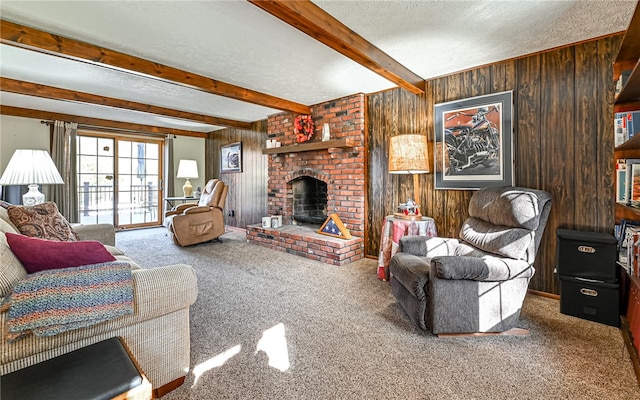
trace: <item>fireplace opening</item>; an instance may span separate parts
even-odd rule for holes
[[[300,223],[321,224],[327,219],[327,184],[320,180],[307,176],[302,176],[291,181],[293,197],[293,219]]]

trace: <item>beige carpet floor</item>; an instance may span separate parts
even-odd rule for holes
[[[391,294],[389,284],[376,279],[376,260],[367,259],[339,268],[246,243],[243,232],[230,232],[222,236],[223,243],[212,242],[184,248],[175,246],[162,228],[121,232],[117,233],[117,245],[141,265],[149,268],[176,263],[190,263],[197,272],[199,291],[198,300],[191,309],[191,366],[185,384],[163,398],[169,400],[196,399],[600,399],[640,400],[640,389],[619,329],[560,314],[558,301],[530,294],[525,301],[519,327],[530,329],[529,336],[462,338],[439,338],[414,328]]]

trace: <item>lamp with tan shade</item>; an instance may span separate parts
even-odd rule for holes
[[[430,173],[429,160],[427,139],[426,135],[418,134],[402,134],[390,138],[389,153],[389,174],[409,174],[413,175],[414,192],[413,205],[410,199],[407,203],[400,205],[399,210],[401,212],[395,215],[404,218],[421,218],[419,200],[419,185],[418,174]]]

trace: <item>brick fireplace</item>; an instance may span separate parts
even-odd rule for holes
[[[308,176],[302,176],[291,181],[292,191],[292,219],[299,223],[322,224],[326,219],[328,215],[327,210],[327,183],[315,178]]]
[[[296,114],[282,113],[268,117],[268,138],[280,141],[282,148],[268,150],[268,215],[282,215],[283,227],[275,229],[252,225],[247,230],[248,242],[269,247],[336,265],[342,265],[362,258],[364,254],[363,241],[365,220],[364,203],[365,182],[364,137],[364,94],[358,94],[313,106],[311,114],[315,125],[314,135],[310,141],[300,144],[296,143],[293,125]],[[334,213],[339,216],[354,238],[347,240],[315,233],[328,215]],[[329,142],[321,142],[322,128],[325,123],[329,125],[331,136]]]

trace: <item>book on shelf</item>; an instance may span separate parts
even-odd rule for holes
[[[627,262],[627,250],[625,247],[624,249],[620,249],[618,253],[618,264],[621,265],[628,273]]]
[[[616,171],[615,169],[616,175],[615,179],[616,187],[616,202],[623,204],[626,204],[626,164],[624,159],[618,159],[616,165]]]
[[[626,220],[622,220],[619,241],[619,255],[618,260],[627,270],[630,275],[637,273],[640,262],[640,221]]]
[[[627,201],[626,196],[626,170],[618,170],[616,180],[616,202],[622,204],[626,205]]]
[[[633,207],[640,208],[640,159],[624,159],[624,168],[620,167],[617,171],[616,180],[618,178],[622,179],[623,174],[625,180],[624,189],[624,195],[618,196],[625,200],[620,201],[628,206]],[[617,172],[624,169],[625,173],[624,174]],[[619,183],[618,190],[619,190],[623,183]]]
[[[628,134],[625,127],[624,120],[623,118],[615,118],[614,122],[615,132],[615,144],[614,142],[615,147],[622,145],[627,140]]]
[[[627,176],[630,176],[631,180],[627,179],[627,183],[630,185],[626,190],[628,197],[627,204],[632,207],[640,207],[640,163],[632,163],[631,166],[631,170],[627,172]]]
[[[632,276],[636,277],[640,277],[640,240],[634,244],[634,254],[635,252],[634,262],[632,266],[629,270],[629,274]]]
[[[618,146],[640,133],[640,110],[636,111],[622,112],[615,113],[614,125],[615,141],[614,146]]]
[[[633,245],[628,249],[629,257],[628,255],[627,271],[630,276],[640,277],[640,232],[635,232],[633,235]]]
[[[629,77],[631,73],[631,70],[624,70],[626,71],[622,71],[617,81],[616,80],[615,96],[616,96],[621,92],[623,88],[626,84]]]
[[[637,238],[638,234],[635,231],[631,236],[627,250],[627,271],[631,276],[633,273],[634,259],[635,253],[634,244],[633,238]]]

